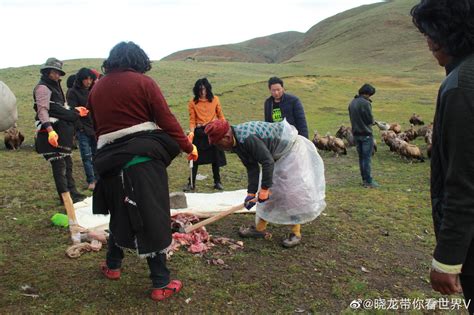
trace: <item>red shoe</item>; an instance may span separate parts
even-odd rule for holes
[[[174,294],[179,292],[182,288],[182,284],[180,280],[172,280],[166,287],[162,288],[155,288],[153,289],[151,294],[151,298],[156,301],[162,301],[170,297]]]
[[[120,279],[121,273],[120,269],[109,269],[105,261],[103,261],[102,263],[101,261],[100,267],[101,271],[105,277],[111,280],[116,280]]]

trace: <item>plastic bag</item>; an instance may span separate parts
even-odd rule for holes
[[[4,82],[0,81],[0,131],[4,131],[14,126],[18,118],[17,108],[16,103],[16,98],[14,94]]]
[[[273,176],[273,185],[270,189],[272,193],[270,197],[266,202],[257,204],[256,212],[258,217],[263,219],[271,223],[289,225],[307,223],[317,218],[326,206],[325,199],[325,187],[324,164],[313,143],[301,136],[297,136],[294,143],[286,154],[276,161]]]

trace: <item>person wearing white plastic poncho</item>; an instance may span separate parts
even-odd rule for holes
[[[16,98],[14,94],[4,82],[0,81],[0,131],[4,131],[14,126],[18,118],[17,108],[16,103]]]
[[[325,189],[324,164],[315,147],[310,141],[298,134],[297,130],[285,120],[278,123],[272,123],[257,121],[248,122],[232,126],[226,121],[216,120],[206,126],[205,131],[209,138],[209,142],[223,149],[237,154],[247,169],[248,177],[248,194],[245,200],[245,207],[250,210],[256,203],[256,226],[242,227],[239,231],[240,237],[268,238],[271,234],[266,231],[267,223],[291,225],[291,234],[281,242],[284,247],[293,247],[301,243],[301,225],[317,218],[325,207]]]

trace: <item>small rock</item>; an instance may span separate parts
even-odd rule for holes
[[[362,272],[369,273],[370,271],[364,267],[362,265],[361,270]]]
[[[297,313],[301,313],[305,312],[305,310],[301,308],[298,308],[293,312]]]
[[[182,192],[172,192],[174,193],[170,193],[169,197],[170,201],[170,208],[173,209],[177,209],[186,208],[188,207],[187,202],[187,200],[185,194]]]
[[[185,301],[186,304],[189,304],[191,300],[191,298],[187,298]]]

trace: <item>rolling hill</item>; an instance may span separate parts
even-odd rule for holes
[[[291,31],[253,39],[243,42],[235,44],[222,45],[191,49],[179,51],[163,58],[162,60],[174,61],[179,60],[217,61],[251,62],[258,63],[277,63],[290,57],[286,55],[287,47],[293,45],[303,39],[304,35],[303,33]]]
[[[410,10],[417,2],[416,0],[392,0],[358,7],[341,13],[326,19],[316,24],[303,34],[295,32],[281,33],[253,39],[242,43],[191,49],[177,52],[167,56],[163,60],[225,61],[275,63],[289,62],[294,63],[300,62],[324,65],[355,65],[360,63],[375,66],[384,65],[396,66],[403,61],[404,66],[410,70],[424,68],[434,68],[429,58],[429,54],[419,33],[413,26],[411,21]]]

